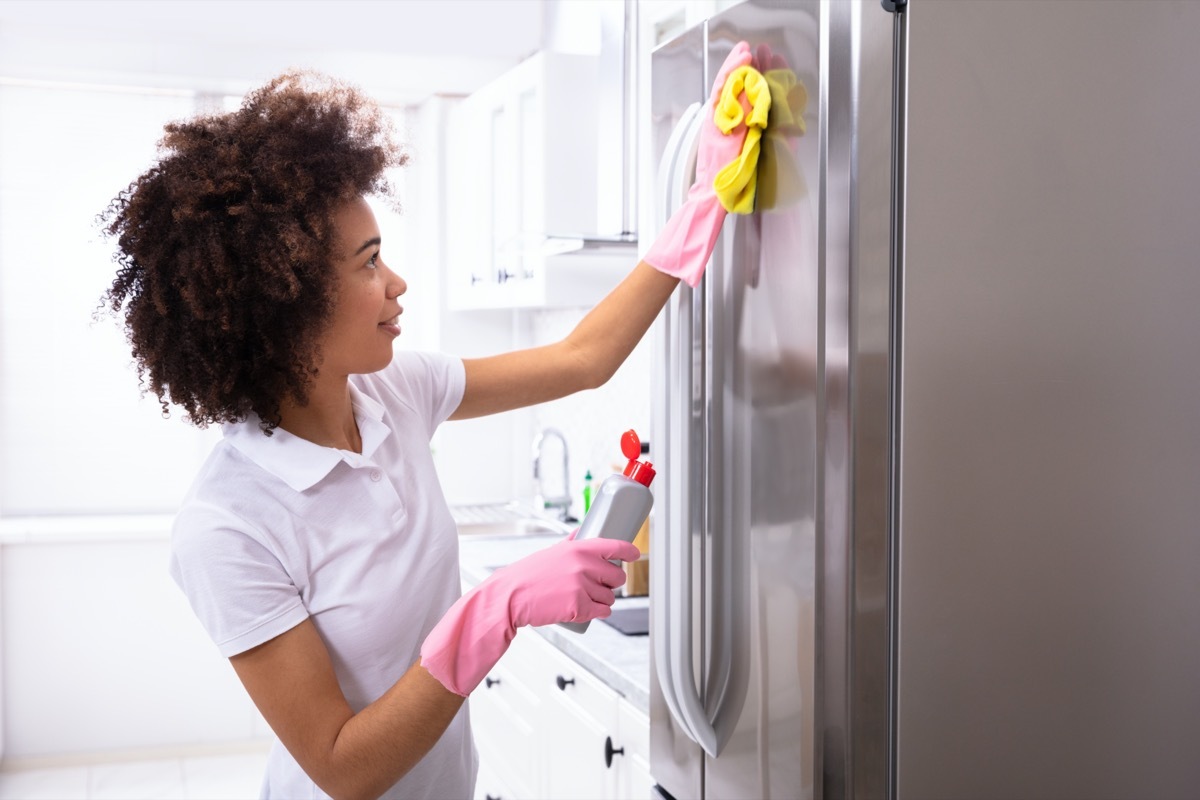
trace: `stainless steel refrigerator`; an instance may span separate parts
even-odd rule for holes
[[[651,439],[659,472],[651,547],[651,765],[657,793],[677,800],[747,798],[1194,798],[1200,796],[1200,263],[1200,3],[922,0],[905,3],[749,0],[659,47],[652,57],[649,136],[656,186],[642,204],[661,220],[680,202],[693,176],[698,111],[727,52],[744,38],[779,88],[762,148],[756,213],[727,220],[702,286],[677,291],[656,328],[656,402]]]

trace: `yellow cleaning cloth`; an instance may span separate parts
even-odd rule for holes
[[[717,173],[714,179],[714,190],[722,206],[730,213],[747,214],[753,212],[757,179],[756,172],[762,133],[766,126],[772,99],[769,84],[762,74],[750,66],[742,66],[732,71],[727,79],[715,108],[714,123],[726,135],[745,119],[747,131],[740,155]],[[739,96],[743,91],[751,107],[749,113],[745,113]]]
[[[806,87],[790,69],[776,68],[763,73],[770,89],[772,100],[769,125],[761,140],[760,167],[757,172],[756,210],[763,211],[792,205],[807,195],[808,190],[803,170],[797,162],[794,150],[795,139],[806,134],[805,114],[808,99]]]
[[[803,114],[806,109],[808,96],[806,88],[791,69],[773,69],[766,72],[764,76],[770,90],[773,111],[772,128],[785,136],[797,136],[806,134],[806,126]]]

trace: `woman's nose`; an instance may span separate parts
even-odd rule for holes
[[[389,293],[389,297],[393,298],[398,297],[407,291],[407,284],[405,280],[396,273],[389,270],[391,274],[388,285]]]

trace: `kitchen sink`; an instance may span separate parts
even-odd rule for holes
[[[459,505],[450,508],[461,536],[499,538],[511,537],[567,535],[578,527],[578,522],[566,522],[534,514],[531,509],[516,502],[503,503]]]

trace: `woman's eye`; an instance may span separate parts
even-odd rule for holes
[[[366,265],[373,269],[378,268],[378,260],[380,256],[380,252],[375,252],[368,261]]]

